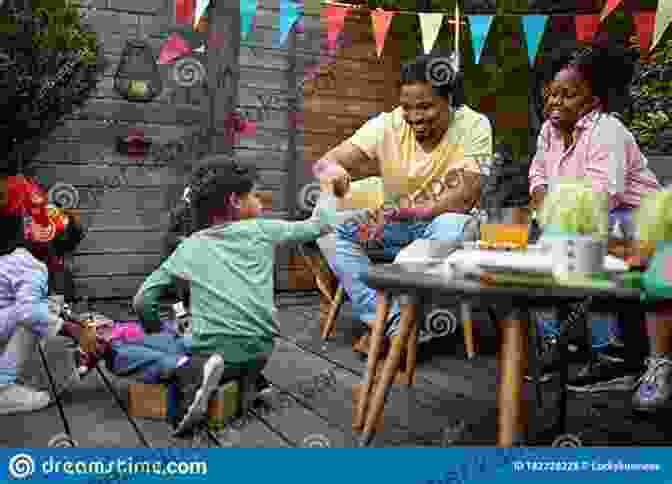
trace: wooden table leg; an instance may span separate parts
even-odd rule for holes
[[[398,371],[400,366],[403,348],[407,347],[416,312],[415,303],[414,299],[409,296],[402,296],[399,298],[400,308],[400,332],[399,336],[392,338],[391,348],[385,363],[382,376],[375,388],[375,392],[369,406],[363,433],[360,439],[360,446],[364,447],[369,444],[373,436],[375,426],[383,411],[384,404],[391,388],[391,384],[395,377]]]
[[[330,336],[333,336],[335,329],[335,323],[341,308],[343,302],[344,296],[344,289],[342,285],[339,285],[332,301],[322,333],[322,339],[325,340]]]
[[[471,307],[469,302],[461,302],[461,316],[463,327],[465,346],[468,359],[474,359],[476,352],[473,321],[471,311]]]
[[[366,371],[363,384],[356,404],[357,405],[355,417],[353,423],[353,429],[357,431],[363,428],[369,401],[369,396],[374,386],[376,379],[376,370],[378,365],[378,361],[382,352],[384,344],[384,336],[386,323],[390,308],[390,297],[383,291],[378,291],[377,298],[378,298],[376,314],[376,318],[373,324],[373,332],[371,344],[369,346]]]
[[[508,318],[500,322],[501,334],[500,359],[500,376],[497,399],[498,409],[498,424],[497,447],[510,447],[521,442],[527,432],[527,421],[526,402],[524,392],[524,377],[528,360],[528,337],[529,315],[527,310],[513,310]]]

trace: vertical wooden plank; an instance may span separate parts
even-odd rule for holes
[[[238,103],[238,90],[240,75],[240,68],[239,64],[241,32],[240,19],[240,5],[238,1],[217,0],[211,7],[213,17],[209,24],[209,30],[208,67],[211,108],[210,113],[210,131],[211,135],[210,144],[211,152],[223,152],[229,155],[234,155],[234,140],[229,136],[225,136],[227,117],[234,112]]]
[[[288,68],[286,72],[288,82],[290,106],[287,112],[289,133],[288,131],[288,148],[286,158],[287,181],[290,187],[297,188],[297,168],[300,163],[298,151],[297,138],[297,121],[299,117],[297,75],[296,71],[297,67],[297,37],[296,30],[293,28],[289,35],[288,44]],[[297,215],[297,202],[295,192],[297,190],[286,190],[285,194],[286,202],[286,207],[292,219],[295,219]]]

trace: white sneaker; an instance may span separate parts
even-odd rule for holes
[[[51,398],[47,392],[33,390],[18,384],[0,385],[0,415],[7,415],[31,412],[43,409],[49,405]]]
[[[218,354],[214,354],[205,362],[203,370],[203,381],[200,387],[195,394],[194,400],[173,435],[177,437],[183,436],[204,419],[207,413],[209,400],[218,387],[224,370],[224,359]]]

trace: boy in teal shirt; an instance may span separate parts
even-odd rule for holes
[[[242,168],[230,159],[220,156],[196,172],[190,187],[190,198],[195,210],[197,231],[181,243],[169,258],[145,280],[134,299],[134,307],[148,333],[161,330],[158,300],[167,288],[173,287],[178,279],[188,280],[191,286],[190,303],[192,318],[193,356],[188,364],[175,370],[180,401],[178,405],[178,417],[184,414],[175,433],[180,436],[185,434],[204,418],[210,397],[223,378],[228,379],[254,367],[263,368],[274,349],[273,339],[279,332],[273,313],[274,303],[273,279],[275,246],[282,242],[315,240],[329,231],[334,214],[328,209],[329,199],[322,197],[310,219],[297,222],[259,218],[263,207],[256,186],[257,176],[255,168]]]

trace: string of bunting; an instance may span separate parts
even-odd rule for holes
[[[435,12],[430,13],[400,10],[371,9],[365,6],[355,5],[327,0],[280,0],[280,36],[275,40],[276,47],[284,46],[293,27],[303,32],[302,19],[304,15],[321,15],[326,22],[329,50],[336,51],[338,37],[343,31],[346,17],[353,10],[370,12],[377,55],[381,56],[393,18],[397,15],[415,15],[419,17],[423,47],[427,54],[432,50],[444,21],[455,26],[455,52],[460,53],[460,26],[468,23],[476,64],[480,61],[495,15],[465,15],[467,23],[461,18],[458,1],[452,19],[449,13]],[[642,51],[653,50],[659,43],[665,31],[672,22],[672,0],[659,0],[657,10],[641,10],[634,13],[634,20]],[[530,64],[534,64],[542,39],[547,27],[549,15],[513,13],[503,13],[496,16],[521,17]],[[590,43],[604,21],[623,4],[623,0],[607,0],[600,14],[574,14],[577,40]],[[210,0],[175,0],[175,17],[178,24],[197,26],[206,13]],[[241,40],[246,40],[250,32],[254,30],[258,4],[258,0],[240,0]]]

